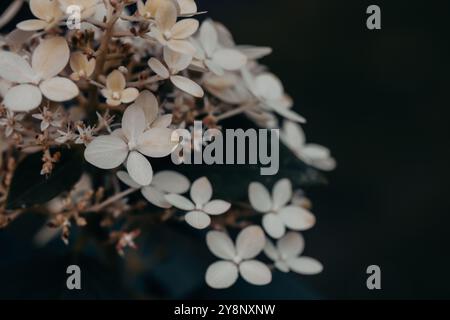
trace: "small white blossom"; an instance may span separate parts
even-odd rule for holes
[[[32,19],[23,21],[17,24],[17,28],[24,31],[36,31],[44,29],[48,30],[56,26],[63,17],[64,13],[61,9],[57,0],[30,0],[30,9],[32,13],[37,19]]]
[[[87,146],[94,138],[94,127],[89,126],[85,127],[77,126],[78,135],[76,140],[75,141],[76,144],[83,144]]]
[[[290,271],[306,275],[313,275],[322,272],[323,268],[322,264],[314,258],[304,256],[300,256],[304,249],[305,244],[304,239],[301,234],[294,232],[290,232],[277,241],[276,248],[268,238],[264,250],[264,251],[267,256],[275,262],[275,267],[282,272],[288,272]]]
[[[288,179],[281,179],[275,184],[271,195],[267,189],[260,182],[254,182],[249,185],[249,199],[252,206],[255,210],[264,214],[262,224],[267,233],[272,237],[278,239],[282,237],[286,231],[286,227],[298,231],[307,230],[315,224],[315,219],[314,215],[304,208],[297,206],[288,204],[292,198],[292,185]]]
[[[123,74],[119,70],[114,70],[107,76],[106,83],[106,88],[101,90],[102,95],[107,99],[106,103],[111,106],[117,106],[123,103],[130,103],[134,101],[139,95],[139,91],[135,88],[126,88],[126,80]]]
[[[209,215],[219,215],[224,213],[229,210],[231,204],[223,200],[211,200],[213,192],[212,186],[206,177],[202,177],[193,182],[190,192],[190,196],[192,201],[185,197],[177,194],[169,194],[164,198],[176,208],[186,211],[188,211],[185,215],[185,220],[188,224],[197,229],[203,229],[209,226],[211,222],[211,219]]]
[[[86,55],[80,52],[76,52],[71,55],[69,63],[71,68],[73,72],[70,76],[71,80],[78,81],[84,78],[89,78],[93,74],[95,67],[96,61],[94,58],[88,59]]]
[[[35,114],[32,115],[32,117],[38,120],[41,120],[41,124],[40,127],[41,131],[45,131],[47,129],[51,126],[59,128],[62,126],[63,121],[61,117],[61,113],[59,109],[54,112],[50,111],[48,107],[44,107],[41,113]]]
[[[15,131],[20,132],[24,130],[24,127],[19,123],[24,119],[25,115],[26,114],[13,114],[15,113],[7,109],[6,118],[4,118],[0,119],[0,126],[5,127],[5,136],[8,137],[12,135]]]
[[[272,278],[271,272],[267,265],[253,258],[260,254],[265,245],[265,238],[264,233],[259,226],[249,226],[240,232],[237,237],[235,245],[226,232],[212,231],[208,232],[206,241],[211,252],[219,258],[224,259],[211,264],[208,269],[205,276],[206,282],[210,287],[218,289],[223,289],[231,287],[236,281],[240,273],[244,280],[255,285],[265,285],[271,282]]]

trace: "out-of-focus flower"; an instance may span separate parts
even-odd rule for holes
[[[276,248],[268,238],[264,250],[264,251],[267,256],[275,262],[275,267],[282,272],[288,272],[290,271],[306,275],[313,275],[322,272],[323,268],[322,264],[314,258],[304,256],[300,256],[304,249],[305,244],[304,239],[301,234],[294,232],[288,232],[286,235],[277,241]]]
[[[264,214],[262,224],[267,233],[272,237],[278,239],[282,237],[286,231],[286,227],[298,231],[307,230],[315,224],[315,216],[307,210],[301,207],[293,205],[288,205],[292,197],[292,185],[288,179],[281,179],[274,185],[271,196],[267,189],[260,182],[254,182],[249,185],[249,199],[252,206],[255,210]]]
[[[33,114],[32,117],[41,121],[41,125],[40,126],[41,131],[45,131],[47,129],[51,126],[55,127],[60,128],[63,122],[61,113],[59,109],[54,112],[50,111],[48,107],[44,107],[41,112],[37,114]]]
[[[5,136],[7,137],[11,136],[14,132],[20,132],[24,130],[24,128],[21,124],[20,122],[24,119],[25,115],[26,114],[14,114],[14,112],[7,110],[5,118],[1,118],[0,121],[0,126],[5,127]]]
[[[272,278],[271,272],[267,265],[253,258],[260,254],[265,245],[265,238],[264,233],[259,226],[249,226],[241,231],[237,237],[235,245],[226,232],[212,231],[208,232],[207,237],[207,245],[211,252],[219,258],[224,259],[211,264],[208,268],[205,276],[206,282],[210,287],[218,289],[224,289],[232,286],[236,281],[240,273],[244,280],[255,285],[265,285],[271,282]]]
[[[330,150],[324,146],[312,143],[306,143],[306,140],[304,132],[300,125],[297,124],[290,121],[284,121],[282,130],[280,132],[280,137],[282,141],[296,156],[307,164],[324,171],[333,171],[336,167],[336,161],[331,155]]]
[[[47,98],[52,101],[60,102],[70,100],[77,96],[79,92],[78,88],[70,79],[55,76],[62,71],[69,61],[70,50],[65,39],[61,37],[54,37],[42,41],[36,48],[33,53],[31,65],[22,57],[17,54],[5,51],[0,51],[0,76],[11,82],[19,83],[19,85],[11,87],[7,92],[4,98],[4,103],[6,107],[13,111],[22,111],[26,112],[34,109],[39,106],[42,100],[42,94]]]
[[[139,91],[135,88],[126,88],[126,80],[123,74],[118,70],[114,70],[107,76],[106,83],[106,88],[101,90],[101,92],[106,99],[106,103],[111,106],[117,106],[123,103],[130,103],[134,101],[139,95]]]
[[[178,73],[186,69],[190,64],[192,60],[192,56],[176,52],[166,47],[164,49],[164,60],[167,66],[167,68],[165,65],[155,58],[151,58],[148,62],[149,67],[159,76],[163,79],[168,79],[179,89],[185,92],[190,94],[195,97],[203,97],[204,93],[203,89],[194,81],[186,77],[178,75]]]
[[[169,208],[173,206],[165,199],[165,195],[170,194],[182,194],[188,191],[190,187],[190,181],[183,175],[174,171],[161,171],[155,174],[150,184],[145,186],[140,185],[131,178],[127,172],[123,171],[118,171],[117,176],[122,182],[132,188],[140,189],[143,196],[152,204],[161,208]]]
[[[268,111],[273,111],[286,118],[293,121],[303,123],[307,121],[304,118],[291,110],[293,103],[292,99],[285,94],[281,81],[273,74],[265,72],[255,76],[251,74],[249,70],[243,68],[242,74],[249,90],[259,102],[261,108]]]
[[[164,157],[168,155],[175,149],[177,144],[171,140],[173,130],[165,127],[152,127],[148,129],[149,124],[143,108],[140,104],[136,103],[128,107],[125,112],[122,119],[122,128],[115,131],[110,135],[105,135],[95,138],[88,146],[85,151],[85,157],[88,162],[102,169],[112,169],[117,167],[126,161],[127,170],[132,179],[141,185],[145,186],[151,183],[153,175],[153,170],[150,163],[144,156],[156,158]],[[158,114],[152,114],[154,122]]]
[[[17,28],[26,31],[35,31],[45,29],[50,29],[57,25],[64,15],[60,8],[57,0],[30,0],[30,9],[32,13],[37,19],[32,19],[23,21],[17,24]]]
[[[63,144],[73,140],[77,139],[77,136],[70,127],[69,125],[66,130],[67,131],[57,130],[58,135],[60,135],[54,140],[58,143]]]
[[[185,216],[185,221],[194,228],[203,229],[209,226],[211,222],[211,219],[209,215],[219,215],[224,213],[229,210],[231,204],[223,200],[211,200],[213,191],[210,182],[206,177],[202,177],[193,182],[190,192],[190,196],[192,201],[185,197],[177,194],[170,194],[166,195],[165,199],[176,208],[186,211],[188,211]]]
[[[151,29],[149,35],[157,40],[161,45],[166,46],[175,51],[193,56],[196,52],[196,48],[187,39],[196,32],[199,26],[199,22],[197,20],[190,18],[181,20],[177,22],[177,7],[170,1],[164,1],[158,8],[155,15],[156,24]]]
[[[77,81],[84,78],[89,78],[93,74],[95,67],[96,62],[95,58],[88,59],[86,55],[80,52],[76,52],[71,55],[69,63],[71,68],[73,72],[70,76],[72,80]]]
[[[215,28],[213,21],[207,20],[201,24],[198,40],[193,40],[193,42],[197,47],[195,58],[204,63],[209,70],[218,75],[224,75],[224,70],[231,71],[235,71],[241,69],[247,62],[247,57],[239,51],[232,48],[226,48],[219,45],[218,34]]]

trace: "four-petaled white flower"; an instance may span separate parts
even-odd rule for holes
[[[303,117],[292,111],[293,101],[289,96],[285,94],[283,86],[280,80],[276,76],[271,73],[265,72],[255,76],[248,70],[244,68],[242,71],[243,78],[249,90],[259,102],[259,106],[264,110],[276,112],[283,117],[296,122],[305,123],[306,121]]]
[[[315,216],[307,210],[301,207],[293,205],[288,205],[292,197],[292,185],[288,179],[281,179],[275,184],[271,196],[267,189],[260,182],[254,182],[249,185],[249,199],[253,208],[259,212],[264,213],[262,224],[267,233],[272,237],[278,239],[282,237],[286,231],[286,227],[298,231],[307,230],[315,224]]]
[[[323,268],[322,264],[314,258],[304,256],[300,256],[304,249],[305,244],[304,239],[301,234],[294,232],[288,232],[285,236],[278,240],[276,246],[267,238],[264,251],[267,256],[275,262],[275,267],[282,272],[288,272],[290,271],[306,275],[313,275],[322,272]]]
[[[220,289],[224,289],[233,285],[236,281],[239,275],[248,282],[255,285],[265,285],[271,282],[272,278],[271,272],[267,265],[253,258],[260,254],[265,245],[265,238],[264,233],[259,226],[249,226],[241,231],[237,237],[235,245],[226,232],[212,231],[208,232],[207,237],[207,245],[212,253],[223,260],[218,261],[210,265],[207,270],[205,278],[208,285],[213,288]]]
[[[206,20],[201,25],[198,39],[192,39],[193,43],[197,46],[197,51],[194,57],[206,65],[209,70],[218,75],[224,75],[224,70],[231,71],[240,70],[247,62],[247,57],[239,51],[232,48],[228,48],[222,47],[219,43],[218,34],[212,20]]]
[[[203,97],[204,93],[203,89],[194,81],[186,77],[178,75],[177,74],[182,71],[186,69],[190,64],[192,60],[192,56],[176,52],[166,47],[165,46],[163,56],[164,54],[164,60],[167,66],[167,67],[161,62],[155,58],[151,58],[148,62],[149,67],[159,76],[163,79],[169,79],[176,87],[185,92],[199,98]]]
[[[165,199],[165,195],[170,193],[175,194],[182,194],[188,191],[190,187],[190,181],[183,175],[174,171],[161,171],[155,174],[154,175],[150,185],[143,186],[134,181],[126,171],[118,171],[117,176],[120,181],[132,188],[139,189],[144,197],[152,204],[161,208],[169,208],[173,206]]]
[[[55,76],[62,71],[69,61],[70,51],[67,43],[65,39],[61,37],[54,37],[52,38],[43,40],[34,50],[31,61],[31,65],[22,57],[15,53],[4,51],[0,51],[0,76],[9,81],[20,84],[10,88],[4,98],[4,103],[7,108],[14,111],[21,111],[26,112],[34,109],[39,106],[42,100],[42,94],[47,98],[52,101],[60,102],[70,100],[77,96],[79,92],[78,88],[70,79]]]
[[[84,78],[89,78],[93,73],[95,68],[96,62],[95,58],[88,59],[86,55],[80,52],[76,52],[71,55],[69,63],[71,68],[73,72],[70,76],[72,80],[77,81]]]
[[[118,70],[114,70],[107,76],[106,81],[106,88],[101,90],[102,95],[107,99],[106,103],[111,106],[117,106],[123,103],[130,103],[134,101],[139,95],[139,91],[135,88],[126,88],[126,80],[123,74]]]
[[[328,171],[334,170],[336,167],[336,161],[331,155],[330,150],[324,146],[312,143],[306,143],[305,133],[299,125],[290,121],[284,121],[282,129],[280,133],[280,137],[282,141],[296,156],[307,164],[321,170]]]
[[[176,148],[177,144],[171,140],[173,130],[167,127],[167,116],[163,119],[157,119],[157,115],[158,110],[145,103],[148,99],[145,98],[153,94],[149,92],[144,91],[141,98],[135,103],[127,108],[124,113],[122,120],[122,128],[114,131],[111,135],[105,135],[95,138],[88,146],[85,151],[85,157],[88,162],[102,169],[112,169],[117,167],[126,161],[127,170],[133,180],[142,185],[148,185],[152,182],[153,172],[152,166],[145,156],[156,158],[164,157],[168,155]]]
[[[231,204],[223,200],[211,200],[213,191],[210,182],[206,177],[202,177],[193,182],[190,192],[190,196],[192,201],[185,197],[177,194],[169,194],[165,197],[167,201],[175,207],[182,210],[188,211],[185,216],[185,221],[194,228],[203,229],[209,226],[211,222],[211,219],[209,215],[219,215],[224,213],[229,210]]]
[[[149,35],[157,40],[161,45],[166,46],[175,51],[193,56],[197,49],[189,42],[188,38],[196,32],[199,26],[199,22],[197,20],[190,18],[181,20],[177,22],[177,16],[178,14],[176,5],[170,1],[164,1],[158,8],[156,11],[155,18],[156,23],[150,30]]]
[[[58,1],[54,0],[30,0],[30,9],[32,13],[37,19],[32,19],[23,21],[17,24],[17,28],[24,31],[36,31],[44,29],[48,30],[52,28],[57,25],[64,15],[64,12],[62,12],[60,7]]]

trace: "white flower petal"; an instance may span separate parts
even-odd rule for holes
[[[160,171],[153,176],[152,185],[158,189],[165,192],[170,193],[182,194],[188,191],[190,186],[190,181],[183,175],[177,172],[173,171]]]
[[[42,82],[39,87],[45,97],[52,101],[61,102],[70,100],[74,98],[79,94],[79,90],[77,86],[74,82],[69,79],[61,77],[56,77],[48,79]]]
[[[301,123],[305,123],[306,119],[300,115],[296,113],[290,109],[283,106],[278,103],[272,103],[271,102],[270,107],[271,108],[280,115],[290,120]]]
[[[168,208],[169,208],[173,206],[165,199],[165,194],[159,190],[151,186],[146,186],[141,189],[142,194],[149,202],[158,207],[167,209]]]
[[[266,213],[268,214],[265,214],[262,220],[262,224],[266,232],[273,238],[278,239],[282,237],[285,233],[286,230],[283,222],[278,214],[270,213]]]
[[[264,252],[268,258],[269,257],[271,260],[276,261],[280,259],[280,257],[277,249],[274,245],[270,240],[266,238],[266,244],[265,242]]]
[[[181,71],[186,69],[190,64],[192,60],[192,56],[174,51],[167,47],[165,47],[163,52],[164,56],[164,60],[169,67],[173,75]]]
[[[266,285],[270,283],[272,279],[272,274],[269,268],[263,263],[259,261],[255,260],[243,261],[239,266],[239,270],[242,277],[244,279],[248,282],[254,285]]]
[[[249,185],[249,199],[251,204],[254,209],[260,212],[267,212],[271,210],[272,208],[272,202],[270,194],[266,188],[265,187],[265,186],[258,182],[254,182]]]
[[[300,256],[299,255],[303,252],[305,244],[304,238],[300,233],[294,232],[287,232],[285,236],[278,240],[277,245],[278,250],[282,255],[284,259]]]
[[[29,19],[31,20],[26,20],[21,22],[17,24],[17,28],[24,31],[36,31],[44,29],[48,26],[48,23],[46,21],[35,19]]]
[[[272,192],[273,204],[273,209],[276,211],[285,205],[291,200],[292,196],[292,187],[291,183],[289,179],[285,178],[280,180],[275,184]]]
[[[118,70],[114,70],[107,76],[106,81],[106,87],[111,91],[120,93],[125,89],[126,85],[126,81],[125,77],[122,72]]]
[[[237,266],[233,263],[228,261],[217,261],[209,266],[206,272],[205,278],[207,285],[215,289],[223,289],[231,287],[236,281],[238,277],[238,270]]]
[[[45,20],[49,20],[55,17],[59,11],[58,7],[59,3],[57,1],[51,0],[30,0],[30,9],[34,16],[40,19]]]
[[[315,259],[308,257],[297,257],[299,258],[295,258],[287,260],[286,262],[289,267],[291,271],[301,274],[308,275],[312,275],[320,273],[323,269],[323,265],[318,261]]]
[[[123,183],[132,188],[136,188],[137,189],[143,187],[131,178],[129,174],[125,171],[118,171],[116,174],[119,180]]]
[[[286,262],[281,260],[277,261],[276,261],[274,265],[275,265],[276,268],[282,272],[286,273],[290,271],[290,269]]]
[[[27,112],[32,110],[38,107],[42,100],[42,95],[38,87],[31,85],[27,84],[23,84],[11,88],[7,92],[4,98],[3,104],[10,110],[16,112]]]
[[[209,202],[212,197],[212,194],[213,190],[210,182],[207,177],[202,177],[193,182],[190,192],[190,194],[191,198],[196,205],[198,207],[202,207],[208,202]]]
[[[133,104],[126,109],[123,115],[122,120],[122,129],[125,136],[129,142],[136,144],[138,143],[138,139],[143,133],[147,126],[145,114],[143,109],[137,104]]]
[[[168,1],[163,1],[157,9],[155,19],[158,27],[163,33],[166,31],[170,31],[175,24],[177,19],[177,11],[176,7],[172,2]]]
[[[17,54],[5,51],[0,51],[0,77],[12,82],[22,83],[35,82],[39,79],[27,61],[23,58]]]
[[[153,176],[153,170],[149,161],[143,155],[136,151],[132,151],[129,155],[127,160],[127,164],[126,166],[131,178],[139,184],[145,186],[150,184],[152,180]]]
[[[168,128],[151,128],[139,136],[138,141],[138,145],[137,147],[139,151],[147,156],[155,158],[159,158],[164,157],[170,154],[175,149],[178,144],[178,141],[172,141],[172,136],[173,130]]]
[[[176,75],[170,77],[171,82],[179,89],[195,97],[200,98],[204,96],[204,92],[202,88],[202,87],[192,80],[188,78],[181,76]]]
[[[139,95],[134,104],[135,104],[141,107],[144,111],[146,120],[147,120],[147,124],[151,124],[154,122],[158,115],[158,102],[154,94],[147,90],[143,90]]]
[[[203,210],[207,213],[211,215],[219,215],[224,213],[230,209],[231,205],[230,203],[222,200],[214,200],[205,204],[203,208]]]
[[[188,224],[197,229],[203,229],[207,228],[210,224],[211,222],[211,218],[205,213],[201,211],[189,211],[185,216],[185,220]]]
[[[165,196],[165,198],[170,204],[179,209],[187,211],[192,210],[196,209],[195,208],[194,204],[188,199],[186,197],[176,194],[169,194]]]
[[[283,95],[284,91],[281,81],[274,75],[270,73],[264,73],[257,76],[254,81],[255,88],[259,96],[260,96],[267,100],[276,100],[280,99]]]
[[[306,141],[304,132],[300,125],[294,122],[290,121],[284,121],[282,129],[280,133],[280,137],[285,144],[290,148],[294,150],[301,150],[303,147]]]
[[[170,126],[172,122],[173,116],[172,114],[166,114],[159,117],[152,123],[151,127],[154,128],[166,128]]]
[[[170,76],[170,74],[166,67],[158,60],[157,59],[152,57],[148,62],[149,67],[158,75],[163,79],[168,79]]]
[[[130,103],[134,101],[139,95],[139,91],[135,88],[131,88],[131,87],[123,90],[121,94],[121,101],[124,103]]]
[[[218,35],[213,23],[212,20],[208,19],[203,22],[200,28],[200,32],[199,39],[203,48],[208,56],[212,56],[218,45]]]
[[[243,54],[236,50],[230,49],[220,49],[215,52],[212,58],[213,62],[220,66],[224,69],[229,71],[233,71],[241,69],[247,62],[247,57]]]
[[[89,144],[85,150],[84,155],[86,160],[93,165],[99,168],[104,169],[112,169],[117,167],[124,162],[127,157],[128,153],[128,148],[126,144],[123,140],[118,137],[110,135],[111,136],[100,136],[96,138]]]
[[[197,50],[193,44],[186,40],[180,40],[172,39],[167,43],[168,47],[174,51],[193,56],[196,54],[196,50]]]
[[[227,260],[232,260],[236,255],[236,251],[233,242],[230,238],[225,232],[215,231],[210,231],[207,233],[206,242],[208,247],[211,252],[218,257]]]
[[[172,35],[172,38],[177,39],[185,39],[189,37],[195,33],[198,29],[199,27],[199,23],[197,20],[193,19],[183,19],[175,24],[171,31]]]
[[[280,218],[281,218],[286,226],[291,229],[299,231],[305,230],[309,229],[314,226],[316,220],[314,215],[307,210],[303,208],[296,206],[287,206],[279,211]]]
[[[268,47],[259,47],[244,45],[240,45],[235,48],[237,49],[245,55],[248,59],[253,60],[257,60],[262,58],[272,53],[272,48]]]
[[[70,51],[67,43],[64,37],[54,37],[52,38],[43,40],[36,48],[33,53],[32,60],[32,67],[35,72],[43,79],[47,79],[51,78],[55,76],[62,71],[69,61],[70,55]]]
[[[263,230],[258,226],[249,226],[242,230],[237,237],[236,242],[236,247],[237,255],[242,259],[251,259],[257,256],[263,249],[265,245],[265,236]]]

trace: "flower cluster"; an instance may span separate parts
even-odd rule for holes
[[[240,199],[229,199],[218,194],[222,187],[204,174],[189,178],[177,170],[168,168],[169,156],[181,143],[173,138],[175,129],[191,127],[195,121],[201,120],[206,128],[222,130],[224,119],[243,116],[261,128],[281,128],[280,138],[292,155],[309,167],[325,171],[333,170],[337,164],[326,147],[306,142],[302,126],[307,121],[293,109],[293,99],[286,93],[280,80],[258,61],[272,52],[271,48],[236,44],[231,34],[224,25],[204,17],[193,0],[29,0],[29,6],[34,18],[20,22],[15,30],[0,38],[0,227],[4,227],[33,205],[42,207],[48,214],[48,225],[36,237],[38,243],[44,244],[58,232],[68,244],[71,228],[82,228],[88,223],[86,217],[93,212],[101,217],[101,226],[110,230],[110,239],[120,255],[124,255],[127,247],[136,248],[145,225],[129,227],[133,212],[152,211],[151,223],[162,223],[168,220],[185,223],[195,229],[208,229],[206,243],[211,252],[220,259],[206,270],[206,283],[213,288],[228,288],[240,277],[255,286],[271,283],[273,269],[311,275],[321,272],[322,266],[316,259],[300,256],[304,247],[304,237],[299,233],[313,227],[316,220],[310,209],[310,203],[301,191],[292,191],[298,184],[285,177],[272,182],[273,188],[271,194],[265,185],[256,181],[246,185],[248,196]],[[14,199],[15,177],[33,154],[39,154],[38,161],[42,177],[41,192],[57,177],[62,177],[56,186],[65,186],[59,194],[44,195],[33,199]],[[78,154],[83,156],[66,176],[58,170],[67,159]],[[79,8],[80,29],[68,28],[71,6]],[[235,243],[230,238],[236,228],[238,232]],[[188,145],[194,151],[204,146]],[[267,256],[261,260],[255,259],[263,253]],[[76,183],[72,178],[79,170]],[[141,196],[131,195],[139,191]]]

